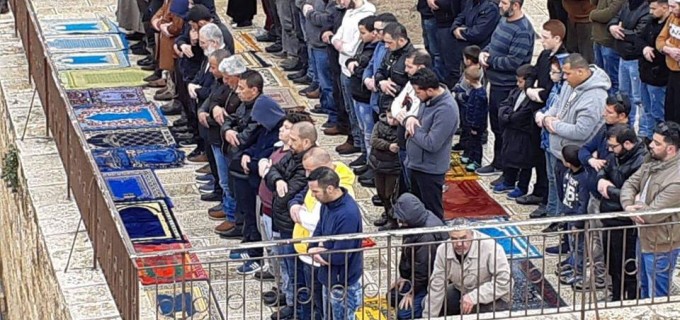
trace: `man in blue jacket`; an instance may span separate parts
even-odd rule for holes
[[[360,280],[363,273],[363,255],[361,251],[346,251],[361,247],[362,240],[358,238],[351,240],[329,241],[310,244],[309,252],[316,263],[321,265],[318,272],[318,279],[323,285],[323,295],[324,305],[330,305],[333,319],[353,319],[356,312],[362,300],[362,289]],[[359,206],[346,189],[339,187],[340,179],[333,169],[322,167],[311,172],[309,176],[309,189],[317,200],[322,204],[319,221],[312,236],[316,237],[363,233],[362,222]]]
[[[455,18],[452,25],[448,31],[448,33],[453,35],[454,40],[449,55],[453,59],[452,63],[456,68],[454,71],[458,74],[460,70],[464,48],[471,45],[476,45],[482,48],[487,46],[494,31],[500,19],[500,14],[495,3],[490,0],[465,0],[462,4],[462,10]]]
[[[420,69],[410,79],[416,95],[421,102],[417,116],[409,116],[404,119],[407,139],[406,146],[407,157],[405,166],[410,170],[411,192],[421,200],[427,209],[431,211],[439,218],[443,220],[443,213],[442,190],[444,182],[445,174],[449,169],[450,159],[450,152],[453,136],[459,125],[459,112],[457,103],[446,87],[441,86],[435,73],[429,69]]]

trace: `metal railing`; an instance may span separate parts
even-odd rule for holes
[[[469,241],[470,245],[488,248],[487,242],[504,246],[507,260],[501,259],[497,252],[479,252],[479,257],[489,258],[489,263],[481,265],[471,262],[464,270],[453,267],[459,257],[440,247],[452,248],[461,242],[448,239],[441,242],[401,243],[405,237],[462,230],[457,227],[410,229],[326,237],[239,244],[236,248],[212,247],[151,254],[134,254],[132,258],[141,259],[177,254],[211,254],[208,262],[160,266],[186,270],[205,269],[208,279],[177,278],[172,281],[151,286],[146,289],[156,293],[157,317],[228,319],[263,319],[287,304],[298,311],[296,319],[312,319],[313,311],[332,310],[333,303],[340,303],[343,310],[354,310],[353,283],[333,282],[329,274],[320,267],[303,262],[301,258],[311,254],[281,254],[286,247],[296,243],[317,243],[360,240],[368,237],[375,241],[376,246],[331,252],[340,255],[338,269],[341,274],[350,272],[354,265],[348,265],[355,253],[363,255],[362,270],[358,282],[361,289],[357,313],[364,319],[411,319],[420,316],[414,311],[400,311],[399,302],[409,290],[395,293],[393,287],[399,278],[408,289],[418,282],[419,291],[414,295],[422,295],[423,281],[415,275],[426,271],[425,294],[442,279],[431,274],[447,274],[446,290],[437,293],[442,300],[442,310],[427,310],[430,317],[459,314],[460,297],[469,293],[474,301],[484,301],[472,310],[477,317],[498,319],[579,312],[584,319],[586,312],[622,307],[678,302],[680,297],[658,294],[650,300],[641,295],[639,277],[641,268],[636,255],[637,233],[648,235],[652,228],[669,228],[680,223],[677,218],[665,223],[608,227],[593,227],[593,222],[616,218],[629,218],[631,213],[608,213],[584,216],[573,216],[525,221],[477,222],[464,229],[477,231],[492,228],[507,230],[514,227],[535,229],[548,223],[584,223],[583,229],[570,229],[554,233],[530,232],[525,233],[509,232],[505,235]],[[559,244],[562,236],[582,237],[584,244],[582,269],[572,271],[583,276],[581,288],[566,284],[569,274],[563,271],[562,278],[556,274],[562,269],[558,266],[571,257],[570,253],[562,252],[555,256],[545,255],[543,248]],[[260,281],[249,275],[237,273],[237,268],[249,261],[256,261],[277,274],[273,282]],[[285,282],[285,269],[280,266],[286,259],[291,272],[293,289],[279,298],[287,302],[271,305],[272,287],[281,288]],[[229,252],[233,250],[256,252],[261,249],[266,253],[264,257],[230,259]],[[675,272],[673,260],[666,272],[652,273],[650,280],[652,284]],[[636,213],[642,216],[680,214],[678,209]],[[440,260],[448,262],[435,272],[437,247],[445,254]],[[310,296],[330,294],[334,289],[336,299],[323,299],[315,303]],[[422,299],[426,308],[436,304],[433,292]],[[413,252],[419,247],[428,252],[426,262]],[[648,263],[659,264],[665,256],[655,254]],[[186,292],[193,292],[191,300],[176,300]],[[604,252],[598,252],[597,239],[605,240]],[[486,283],[488,288],[483,295],[474,289]],[[403,263],[419,268],[407,270],[399,268]],[[671,241],[680,243],[680,234],[673,234]],[[305,269],[314,271],[305,281]],[[487,277],[485,270],[493,274],[492,278]],[[403,257],[404,252],[410,252],[410,256]],[[667,290],[674,290],[672,283]],[[455,280],[464,279],[464,284]]]

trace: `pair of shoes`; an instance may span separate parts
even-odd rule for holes
[[[240,266],[236,268],[236,273],[240,275],[250,275],[255,273],[256,272],[263,270],[263,266],[257,261],[255,260],[251,260],[245,262]]]
[[[207,164],[202,167],[196,170],[195,173],[200,174],[210,174],[211,172],[211,170],[209,164]],[[211,177],[212,179],[212,176]]]
[[[544,251],[546,255],[560,255],[564,256],[570,252],[569,244],[563,241],[562,243],[556,246],[545,248],[545,250]]]
[[[276,278],[275,277],[271,272],[267,271],[260,271],[253,274],[253,278],[256,280],[263,281],[275,281]]]
[[[256,41],[261,42],[275,42],[279,39],[278,38],[270,33],[265,33],[255,37]]]
[[[349,166],[352,168],[358,168],[363,167],[367,165],[367,157],[366,153],[363,153],[353,161],[349,163]]]
[[[526,191],[524,191],[517,187],[515,187],[511,192],[506,195],[506,198],[509,200],[513,200],[517,199],[517,198],[525,195],[526,193]]]
[[[231,222],[227,221],[223,221],[223,222],[214,228],[214,232],[218,234],[229,231],[235,228],[235,224]]]
[[[361,152],[361,149],[347,142],[343,143],[343,144],[336,147],[335,150],[338,154],[343,155],[348,155],[357,153]]]
[[[516,198],[515,200],[518,204],[527,205],[538,205],[542,203],[543,201],[543,197],[540,197],[532,194],[529,194]]]
[[[358,176],[363,174],[367,171],[371,169],[370,166],[366,165],[359,167],[353,169],[354,174]]]
[[[384,204],[382,200],[378,195],[374,195],[371,199],[373,205],[375,206],[382,207]]]
[[[493,193],[498,194],[507,193],[514,190],[516,186],[512,185],[506,185],[505,182],[501,182],[500,184],[494,186],[493,189]]]
[[[201,195],[201,201],[210,202],[221,202],[222,200],[222,194],[220,193],[212,192],[210,193],[209,193]]]
[[[487,165],[480,168],[475,171],[478,175],[483,176],[488,176],[493,175],[502,174],[502,170],[496,168],[491,165]]]

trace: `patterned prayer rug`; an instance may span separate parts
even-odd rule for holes
[[[137,147],[120,148],[104,149],[95,149],[91,150],[93,156],[101,172],[132,170],[137,169],[156,169],[173,168],[182,166],[184,162],[185,156],[184,152],[175,148],[152,146],[141,146]]]
[[[264,86],[263,93],[271,98],[276,102],[283,108],[286,109],[295,108],[301,106],[305,105],[297,99],[293,94],[289,88],[285,87],[268,87]]]
[[[129,129],[117,130],[85,131],[87,141],[91,148],[108,148],[123,147],[146,146],[154,145],[159,146],[173,147],[177,144],[168,128]]]
[[[497,226],[499,227],[491,227],[479,229],[479,231],[495,239],[498,244],[502,246],[508,259],[530,259],[543,257],[542,256],[541,252],[533,245],[528,242],[529,241],[528,237],[523,237],[520,229],[516,226],[503,227]],[[491,220],[498,222],[507,221],[507,219],[498,217]]]
[[[545,280],[544,276],[538,268],[528,259],[510,260],[513,282],[512,305],[511,309],[514,311],[521,311],[531,309],[566,307],[567,305],[562,299],[549,282]]]
[[[203,280],[194,281],[180,282],[168,284],[162,284],[143,287],[153,305],[155,305],[158,320],[188,319],[205,320],[222,320],[226,318],[223,312],[227,306],[225,305],[220,306],[216,300],[215,296],[208,282]],[[226,300],[220,303],[226,304]]]
[[[56,54],[51,57],[58,71],[66,70],[89,69],[125,68],[130,67],[130,63],[126,54],[122,51],[117,51],[113,52],[89,53],[74,53]]]
[[[138,87],[121,87],[117,88],[108,88],[81,90],[70,90],[66,92],[72,107],[76,108],[83,107],[105,107],[122,106],[137,105],[147,103],[148,101],[145,96],[142,88]]]
[[[503,216],[508,216],[507,212],[492,198],[488,194],[479,184],[476,180],[450,181],[445,181],[445,191],[443,196],[444,208],[444,220],[450,220],[461,217],[472,218],[485,218]]]
[[[139,277],[142,285],[163,284],[195,280],[206,280],[210,277],[200,263],[200,261],[196,255],[192,253],[179,253],[175,254],[157,257],[136,259]],[[158,253],[166,251],[182,250],[191,248],[191,243],[185,243],[161,244],[158,245],[150,244],[135,244],[134,246],[136,253]]]
[[[164,199],[168,199],[160,183],[152,170],[144,169],[146,170],[136,170],[112,172],[106,172],[102,174],[104,179],[115,202],[132,201],[146,201]]]
[[[264,88],[271,87],[283,87],[289,84],[287,80],[280,70],[273,68],[262,68],[260,69],[256,69],[262,76],[264,80]]]
[[[40,26],[44,36],[71,34],[116,34],[121,32],[119,28],[109,19],[105,17],[98,17],[100,18],[82,19],[45,19],[40,21]]]
[[[146,83],[143,79],[151,74],[149,71],[145,71],[133,68],[124,68],[121,69],[87,70],[68,70],[59,73],[60,79],[65,89],[80,89],[103,88],[126,87],[140,87],[145,85]]]
[[[45,41],[48,51],[52,54],[61,53],[84,52],[105,52],[127,50],[127,41],[120,34],[97,34],[95,35],[68,35],[45,37]]]
[[[236,53],[241,53],[251,51],[258,52],[262,52],[262,50],[259,46],[258,43],[252,35],[246,31],[243,31],[234,33],[233,34],[235,45],[235,49]]]
[[[451,181],[478,180],[479,178],[477,174],[473,172],[468,172],[465,167],[467,165],[461,164],[461,154],[457,152],[451,152],[450,170],[446,174],[446,181]]]
[[[81,127],[85,131],[93,130],[116,129],[146,128],[167,126],[167,119],[162,113],[159,107],[152,103],[141,104],[143,105],[129,106],[105,107],[80,108],[74,109],[77,119]]]
[[[115,205],[117,209],[129,236],[133,244],[141,244],[145,243],[150,244],[177,243],[185,241],[178,224],[171,210],[163,200],[155,200],[153,201],[138,201],[120,202]]]

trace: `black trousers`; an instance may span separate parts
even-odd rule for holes
[[[564,8],[562,4],[562,0],[547,0],[547,7],[549,14],[549,19],[555,19],[559,20],[566,26],[568,23],[568,14]]]
[[[636,251],[637,233],[635,228],[621,229],[604,231],[602,235],[603,241],[603,245],[608,273],[611,277],[612,291],[612,300],[616,301],[636,299],[638,291],[638,282],[636,276]]]
[[[424,203],[425,208],[433,212],[438,217],[443,220],[443,187],[445,176],[445,174],[431,174],[415,170],[411,170],[410,181],[411,179],[411,192]]]
[[[228,2],[226,14],[232,18],[233,23],[240,23],[252,20],[256,13],[257,7],[256,0],[230,0]]]
[[[234,182],[234,189],[231,189],[236,203],[236,210],[243,218],[243,242],[256,242],[263,241],[257,225],[256,208],[256,198],[260,181],[259,177],[255,174],[248,175],[247,178],[231,174],[229,180]],[[248,250],[249,257],[263,257],[263,252],[262,248],[254,248]]]
[[[680,71],[670,71],[669,76],[666,92],[665,103],[665,121],[673,121],[680,124]]]
[[[502,164],[503,164],[501,156],[503,143],[502,132],[499,122],[498,116],[498,112],[500,105],[509,95],[512,88],[501,87],[490,85],[489,104],[489,117],[491,129],[494,135],[494,157],[491,165],[496,168],[501,169],[503,168]]]
[[[269,33],[271,35],[279,39],[281,36],[282,29],[278,14],[275,0],[262,0],[262,5],[266,15],[266,19],[265,28]]]
[[[463,147],[463,156],[469,158],[471,161],[481,165],[482,161],[483,152],[482,141],[482,133],[486,129],[477,129],[465,126],[462,129],[460,140],[459,140]],[[475,134],[471,133],[475,130]]]
[[[590,63],[594,63],[593,41],[590,36],[582,36],[591,34],[591,23],[576,23],[572,21],[568,21],[567,28],[567,32],[565,45],[567,50],[574,53],[579,53]]]
[[[374,179],[378,196],[381,200],[386,213],[388,217],[392,218],[392,201],[397,200],[393,197],[397,194],[396,186],[397,188],[397,182],[399,179],[399,175],[387,174],[376,172]]]
[[[506,185],[513,186],[517,183],[516,187],[524,192],[528,192],[528,188],[530,181],[532,173],[531,168],[518,168],[504,167],[503,172],[504,180]]]
[[[449,285],[446,290],[446,300],[440,312],[440,316],[460,315],[461,313],[460,303],[462,296],[461,292],[452,285]],[[471,314],[488,312],[497,311],[502,311],[508,309],[508,303],[500,299],[488,304],[479,304],[474,307]]]
[[[547,204],[548,184],[547,172],[546,163],[546,159],[544,155],[540,153],[540,157],[536,157],[536,164],[534,168],[536,173],[536,180],[532,194],[539,197],[543,197],[543,204]]]
[[[341,68],[339,63],[329,63],[331,74],[332,83],[333,91],[333,98],[337,107],[338,119],[338,127],[347,129],[349,132],[349,116],[344,107],[344,99],[343,99],[340,81],[341,73]],[[338,61],[339,57],[339,52],[330,46],[327,48],[329,57],[329,61]],[[350,133],[349,138],[351,139],[352,135]]]
[[[150,0],[144,11],[141,11],[141,5],[140,7],[140,11],[142,14],[142,21],[146,36],[145,39],[147,47],[153,52],[156,44],[155,41],[155,36],[156,32],[151,25],[151,20],[156,13],[162,6],[164,1],[162,0]],[[139,7],[139,0],[138,5]]]
[[[216,193],[222,194],[223,191],[219,183],[218,170],[216,164],[215,155],[213,152],[211,143],[205,143],[204,151],[208,159],[208,163],[211,170],[211,174],[213,177],[215,182],[213,191]],[[207,139],[202,133],[200,138]],[[207,127],[206,130],[200,130],[203,131],[207,131]]]

